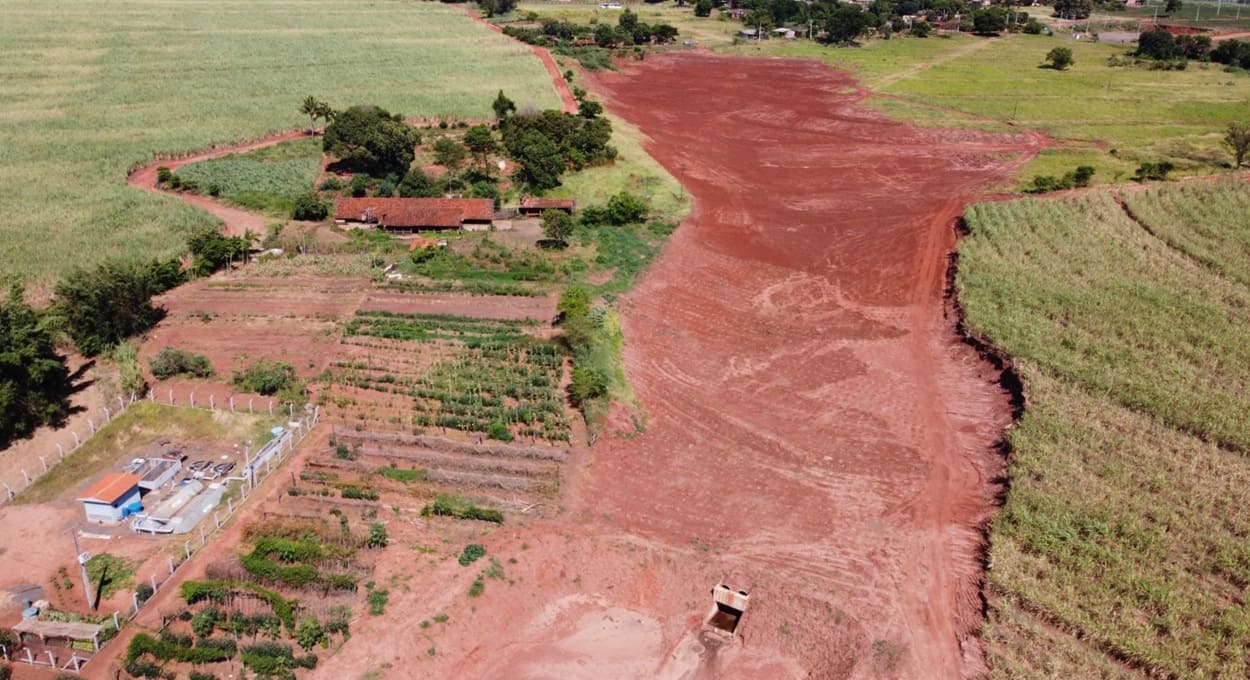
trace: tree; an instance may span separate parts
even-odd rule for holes
[[[333,109],[326,103],[321,101],[310,95],[304,100],[300,110],[303,114],[310,117],[310,132],[315,132],[317,120],[323,118],[328,122],[333,115]]]
[[[52,313],[63,320],[64,327],[83,355],[94,356],[109,349],[121,341],[148,330],[164,315],[164,311],[153,306],[151,300],[153,295],[168,289],[167,283],[155,263],[148,265],[132,262],[110,261],[91,269],[82,269],[71,272],[55,289]]]
[[[1230,122],[1227,127],[1223,142],[1233,155],[1234,159],[1234,168],[1239,168],[1243,165],[1250,150],[1250,124],[1234,122]]]
[[[489,156],[497,151],[498,147],[490,130],[486,125],[476,125],[469,128],[465,133],[462,140],[466,148],[473,156],[479,166],[486,166],[489,160]]]
[[[561,210],[549,209],[544,211],[541,216],[543,233],[548,238],[561,244],[565,244],[572,229],[572,219],[569,214]]]
[[[826,35],[823,42],[833,44],[850,44],[867,30],[869,21],[867,13],[860,9],[858,5],[852,3],[839,5],[828,13],[825,22]]]
[[[354,106],[339,114],[327,125],[323,143],[325,151],[337,157],[345,167],[380,177],[390,174],[403,175],[414,160],[414,146],[421,140],[417,131],[405,123],[399,114],[392,115],[385,110],[374,106]]]
[[[1064,47],[1055,47],[1046,54],[1046,61],[1049,62],[1051,68],[1061,71],[1065,70],[1070,66],[1074,64],[1073,54],[1070,48]]]
[[[27,435],[39,426],[57,422],[68,413],[70,386],[69,375],[64,358],[57,354],[51,332],[41,323],[35,311],[23,302],[24,289],[19,285],[10,287],[8,301],[0,302],[0,448],[7,447],[13,440]]]
[[[479,5],[486,13],[488,17],[492,17],[505,14],[515,9],[516,4],[516,0],[479,0]]]
[[[974,32],[980,35],[993,35],[1005,30],[1007,25],[1005,12],[1000,8],[992,7],[991,8],[979,9],[973,12],[973,24]]]
[[[435,162],[453,172],[457,170],[464,164],[467,154],[465,146],[448,137],[441,137],[434,143],[433,147],[435,154]]]
[[[697,0],[694,9],[694,13],[696,17],[709,17],[714,6],[712,0]]]
[[[510,99],[500,90],[496,98],[492,104],[492,108],[497,119],[501,121],[507,118],[509,114],[516,112],[516,104]]]
[[[1164,12],[1169,15],[1179,12],[1183,6],[1182,0],[1167,0]]]
[[[422,197],[429,198],[442,196],[442,191],[420,168],[414,167],[405,175],[398,188],[400,196],[406,198]]]
[[[607,218],[610,223],[619,226],[643,221],[649,212],[649,207],[643,199],[628,192],[622,192],[612,196],[607,203]]]
[[[603,109],[602,105],[596,101],[587,99],[583,99],[579,104],[578,115],[584,118],[593,119],[602,113]]]
[[[1158,60],[1172,59],[1175,55],[1175,41],[1172,35],[1160,27],[1159,29],[1143,32],[1139,35],[1138,47],[1134,54],[1138,56],[1143,56]]]
[[[1088,18],[1092,12],[1093,6],[1092,0],[1055,0],[1053,15],[1060,18],[1079,19]]]
[[[197,275],[207,275],[224,267],[236,260],[241,260],[246,256],[250,243],[246,237],[227,237],[215,227],[204,227],[192,233],[187,242],[188,248],[195,257],[193,269]]]
[[[566,168],[566,161],[559,148],[546,136],[536,130],[527,129],[520,132],[513,155],[518,164],[520,177],[534,189],[541,192],[560,185],[560,176]]]
[[[914,37],[921,38],[927,38],[931,32],[931,25],[926,21],[919,19],[914,19],[909,33]]]

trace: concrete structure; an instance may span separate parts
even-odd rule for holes
[[[749,603],[749,594],[744,591],[736,591],[724,584],[720,584],[712,589],[713,605],[704,624],[704,630],[730,639],[734,637]]]
[[[158,506],[145,514],[138,516],[132,524],[132,530],[143,533],[186,533],[178,530],[183,522],[178,515],[180,510],[204,489],[203,483],[193,480],[184,485]]]
[[[140,502],[140,483],[142,479],[139,475],[122,473],[109,473],[85,490],[78,499],[83,503],[87,520],[99,522],[118,522],[128,514],[128,507]]]
[[[452,230],[486,230],[491,226],[494,216],[494,202],[490,199],[404,198],[366,198],[335,198],[334,217],[336,223],[348,227],[359,227],[374,228],[394,234],[414,234],[421,231]]]
[[[155,490],[171,480],[182,468],[182,464],[180,460],[173,458],[160,458],[149,458],[132,473],[142,476],[139,486],[146,491]]]

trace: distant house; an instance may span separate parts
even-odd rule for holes
[[[527,197],[522,200],[518,211],[525,216],[540,216],[542,212],[549,209],[560,210],[570,214],[574,212],[576,205],[574,200],[570,199],[562,199],[531,197]]]
[[[737,37],[745,39],[757,39],[758,35],[756,29],[747,28],[737,31]]]
[[[751,10],[744,8],[733,8],[726,10],[722,10],[722,14],[726,14],[731,18],[735,20],[742,20]]]
[[[494,216],[494,202],[489,199],[400,198],[339,198],[334,201],[334,218],[337,224],[349,227],[371,227],[394,234],[411,234],[421,231],[446,230],[487,230],[492,223]]]
[[[87,520],[98,522],[118,522],[133,511],[140,500],[140,483],[143,479],[140,475],[123,473],[109,473],[85,490],[78,499],[83,505]]]
[[[796,33],[794,29],[786,28],[777,28],[772,30],[773,35],[779,37],[786,39],[796,39]]]

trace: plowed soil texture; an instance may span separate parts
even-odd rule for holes
[[[921,129],[883,118],[856,105],[867,95],[850,77],[813,62],[741,59],[689,53],[658,56],[593,81],[611,109],[651,137],[646,149],[682,181],[694,198],[694,211],[622,307],[628,377],[650,416],[643,436],[611,439],[595,449],[584,497],[626,531],[674,545],[705,541],[741,569],[753,599],[786,602],[775,630],[756,630],[757,644],[789,647],[812,676],[961,677],[984,670],[975,634],[982,620],[981,582],[985,524],[994,507],[1005,463],[994,447],[1011,421],[1010,403],[994,369],[960,341],[944,298],[946,275],[963,206],[1042,147],[1041,136]],[[814,644],[786,645],[796,635]]]
[[[575,441],[558,493],[534,512],[511,511],[503,527],[470,527],[437,517],[391,524],[396,543],[379,559],[375,579],[393,585],[385,616],[361,616],[349,641],[317,669],[315,677],[462,678],[708,680],[750,678],[958,678],[985,669],[976,631],[982,620],[983,531],[1000,495],[1005,463],[995,447],[1011,422],[1011,401],[996,370],[960,340],[945,284],[955,237],[954,223],[964,207],[1044,145],[1041,136],[921,129],[888,120],[858,105],[866,95],[851,78],[814,62],[738,59],[690,52],[650,56],[587,82],[611,109],[649,135],[648,150],[688,187],[694,209],[635,289],[620,301],[627,374],[646,417],[620,410],[589,450]],[[732,642],[704,629],[717,582],[750,594]],[[453,557],[469,541],[482,543],[496,567],[461,567]]]

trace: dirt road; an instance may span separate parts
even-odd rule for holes
[[[229,146],[223,146],[177,159],[156,160],[139,167],[129,174],[127,181],[129,185],[154,193],[166,193],[157,187],[158,168],[163,166],[173,170],[186,164],[222,157],[235,153],[241,153],[308,136],[306,131],[296,130],[273,135],[257,140]],[[252,212],[232,207],[210,197],[189,193],[172,194],[187,203],[201,208],[223,221],[223,233],[229,236],[242,236],[249,231],[262,236],[268,224],[274,220]]]
[[[952,222],[982,186],[1003,176],[1041,147],[1042,137],[914,129],[855,107],[864,95],[850,78],[816,63],[683,54],[654,56],[622,73],[599,75],[592,84],[612,109],[652,138],[648,150],[685,183],[695,199],[695,211],[623,306],[628,376],[651,417],[645,436],[610,440],[593,450],[585,499],[628,531],[673,545],[709,541],[731,561],[768,569],[752,587],[758,599],[810,598],[845,612],[862,637],[855,659],[834,658],[845,651],[819,646],[799,651],[805,666],[835,676],[891,672],[907,677],[958,677],[976,673],[983,664],[974,634],[980,622],[980,552],[1003,461],[991,450],[1011,418],[995,372],[959,342],[942,304],[945,272],[954,241]],[[793,620],[813,620],[810,604],[794,604]],[[784,646],[777,631],[757,631],[761,643]]]

